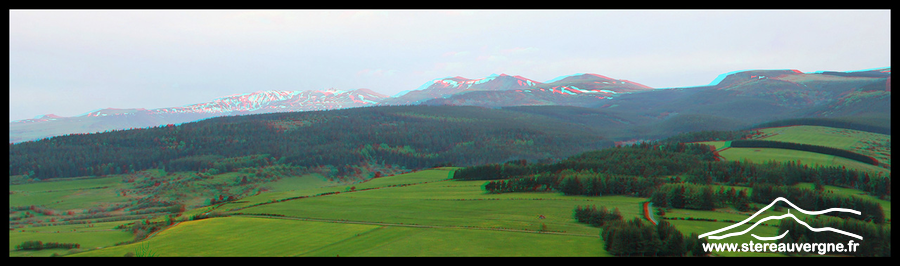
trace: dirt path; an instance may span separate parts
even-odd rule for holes
[[[648,201],[643,203],[644,213],[645,218],[650,221],[655,225],[657,224],[657,221],[654,220],[652,216],[650,204],[652,204]]]

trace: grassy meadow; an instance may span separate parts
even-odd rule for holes
[[[623,196],[565,196],[557,192],[488,194],[482,189],[484,181],[461,181],[447,180],[453,168],[443,168],[379,178],[355,185],[355,191],[344,185],[292,191],[264,193],[242,199],[240,203],[230,203],[190,210],[184,214],[220,211],[232,216],[180,222],[140,242],[116,246],[111,245],[129,240],[132,234],[111,228],[131,221],[101,223],[89,228],[84,225],[64,225],[37,227],[10,233],[10,256],[48,256],[54,254],[72,256],[121,256],[147,247],[156,256],[500,256],[608,256],[599,237],[599,229],[575,222],[573,212],[576,206],[593,205],[619,209],[626,219],[640,216],[640,205],[646,198]],[[727,208],[713,211],[670,209],[664,216],[685,235],[705,233],[733,224],[726,222],[678,220],[683,217],[741,221],[750,215]],[[83,248],[68,255],[68,250],[13,251],[11,247],[27,240],[33,240],[81,243]],[[763,236],[772,236],[777,234],[777,221],[770,221],[768,226],[758,226],[751,233]],[[755,239],[747,235],[709,242],[745,243]],[[840,193],[861,193],[850,189],[827,187]],[[251,203],[264,203],[273,200],[285,200],[233,210]],[[742,254],[722,252],[714,256],[733,256]],[[777,256],[782,254],[754,254],[742,255]],[[784,214],[774,211],[763,216]],[[286,200],[299,195],[311,196]],[[732,230],[742,230],[750,225],[746,225]]]
[[[874,157],[881,163],[888,166],[875,166],[836,156],[804,151],[772,148],[741,148],[727,147],[727,141],[711,141],[697,142],[714,146],[725,160],[756,162],[776,161],[780,162],[797,161],[810,166],[831,166],[840,165],[853,169],[886,175],[890,173],[890,135],[879,134],[855,130],[816,126],[789,126],[758,129],[764,134],[757,139],[823,146],[847,150]]]
[[[617,207],[625,219],[642,218],[641,205],[647,198],[628,196],[567,196],[557,192],[487,194],[483,187],[488,181],[459,181],[451,179],[455,167],[443,167],[355,182],[334,182],[318,173],[272,178],[256,184],[236,183],[249,171],[203,175],[186,172],[169,173],[153,170],[123,175],[10,185],[10,257],[29,256],[44,257],[54,255],[95,257],[117,257],[147,249],[155,256],[311,256],[315,257],[352,256],[489,256],[498,257],[529,256],[552,257],[611,256],[604,248],[599,229],[576,221],[573,215],[576,206]],[[856,151],[890,162],[890,136],[847,130],[808,126],[763,129],[765,139],[828,146]],[[750,212],[739,212],[730,207],[709,211],[666,209],[663,218],[687,236],[716,230],[746,219],[764,206],[752,203]],[[726,160],[743,160],[756,162],[797,160],[810,165],[837,165],[889,174],[890,170],[832,156],[808,152],[778,149],[730,148],[720,153]],[[177,222],[136,242],[134,232],[114,227],[136,222],[153,223],[169,219]],[[82,244],[79,250],[54,249],[35,251],[16,251],[14,246],[32,240]],[[189,203],[181,214],[167,211],[168,205],[102,210],[96,206],[155,203],[176,198]],[[881,204],[889,220],[890,200],[881,200],[854,189],[824,186],[830,192],[869,198]],[[774,220],[753,229],[750,233],[765,237],[777,235],[779,221]],[[736,243],[760,242],[748,234],[709,242]],[[209,205],[202,202],[220,195],[240,195],[237,200]],[[773,209],[731,232],[743,230],[761,218],[788,213]],[[786,256],[782,254],[739,253],[719,252],[712,256]],[[188,218],[215,212],[221,216],[196,220]],[[727,142],[705,142],[721,149]],[[63,220],[79,221],[84,224],[65,224]],[[693,218],[712,219],[717,221],[698,221]],[[809,182],[796,186],[813,186]],[[805,214],[793,213],[802,219]]]
[[[447,168],[374,179],[357,185],[357,191],[347,191],[347,187],[331,187],[336,193],[261,205],[230,212],[234,216],[182,222],[142,242],[79,253],[75,256],[120,256],[147,244],[158,256],[609,256],[602,247],[598,229],[576,223],[572,215],[575,206],[590,204],[618,207],[626,217],[639,216],[639,203],[647,199],[621,196],[601,197],[572,197],[554,193],[515,193],[496,195],[485,194],[481,188],[483,181],[447,181],[452,168]],[[267,193],[245,198],[249,202],[259,202],[256,198],[272,199]],[[225,204],[218,207],[223,210],[235,207]],[[251,214],[280,215],[266,217]]]

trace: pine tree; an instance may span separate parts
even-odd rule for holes
[[[794,243],[794,239],[791,237],[790,233],[786,235],[783,238],[778,240],[778,243],[783,243],[787,245],[788,245],[789,248],[785,250],[784,254],[786,254],[790,253],[788,250],[792,249],[792,244]],[[796,252],[796,250],[791,250],[794,252]]]
[[[700,209],[703,210],[713,210],[715,207],[715,200],[714,193],[711,186],[704,186],[706,187],[702,189],[702,195],[700,199]]]
[[[710,253],[704,250],[703,246],[708,243],[706,238],[698,238],[700,237],[696,233],[692,233],[690,237],[696,239],[696,241],[694,245],[691,250],[692,256],[698,257],[703,256],[708,256]]]

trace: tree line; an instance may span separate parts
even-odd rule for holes
[[[590,169],[577,172],[569,168],[556,173],[544,173],[532,176],[499,180],[492,180],[485,184],[484,189],[489,193],[529,192],[558,191],[566,195],[584,195],[588,196],[621,195],[650,196],[651,190],[665,182],[659,178],[643,178],[634,176],[597,173]]]
[[[585,206],[578,205],[573,213],[577,222],[584,223],[596,227],[602,228],[601,235],[607,251],[616,256],[707,256],[709,253],[702,250],[702,243],[706,243],[706,239],[698,239],[696,232],[687,239],[684,238],[683,234],[667,221],[661,221],[657,224],[644,224],[640,218],[625,220],[617,207],[610,211],[603,205],[598,209],[595,205]]]
[[[826,193],[820,189],[813,189],[790,186],[784,186],[769,184],[756,184],[752,187],[753,191],[750,199],[754,202],[767,205],[779,197],[785,198],[798,207],[806,210],[813,211],[823,210],[831,208],[844,208],[859,211],[861,215],[843,212],[830,212],[823,215],[869,221],[879,224],[885,223],[886,218],[881,204],[872,200],[852,196],[830,193]],[[782,207],[787,207],[787,205],[782,205]]]
[[[731,142],[731,147],[740,148],[775,148],[796,150],[812,152],[837,156],[877,166],[880,163],[873,157],[846,150],[817,145],[803,144],[777,141],[757,140],[736,140]]]
[[[849,117],[851,118],[801,118],[780,120],[767,122],[755,125],[751,128],[761,128],[787,126],[805,125],[820,126],[849,129],[869,132],[890,135],[891,133],[889,116],[887,119],[881,118]]]
[[[703,250],[703,244],[707,243],[706,239],[700,239],[695,232],[686,238],[683,234],[672,225],[664,220],[655,225],[645,223],[640,219],[636,217],[626,221],[619,220],[605,223],[602,227],[601,236],[604,242],[606,250],[613,255],[618,256],[670,256],[674,257],[689,256],[708,256],[709,252]]]
[[[623,217],[617,207],[612,210],[614,211],[609,211],[606,206],[601,206],[599,210],[595,205],[585,206],[580,206],[580,205],[575,208],[574,216],[577,222],[588,224],[595,227],[600,227],[611,221],[622,221]]]
[[[877,224],[851,219],[843,219],[824,216],[818,217],[808,217],[803,219],[803,222],[814,228],[824,228],[828,227],[840,230],[861,236],[864,239],[859,239],[846,235],[833,232],[815,232],[793,219],[782,219],[779,224],[778,235],[788,232],[788,234],[777,242],[781,243],[843,243],[845,251],[843,254],[864,257],[891,257],[891,226],[886,224]],[[858,244],[855,251],[850,252],[847,245],[851,239]]]
[[[757,130],[752,131],[750,130],[726,131],[704,130],[706,131],[689,132],[676,135],[660,141],[660,143],[668,143],[672,144],[683,143],[707,141],[724,141],[745,139],[762,134]]]
[[[16,245],[16,250],[38,250],[47,249],[60,248],[69,249],[80,248],[80,244],[74,243],[68,243],[50,242],[44,243],[41,241],[26,241],[21,244]]]
[[[702,161],[684,173],[686,182],[701,184],[722,184],[738,186],[748,186],[762,183],[786,185],[793,185],[803,182],[820,183],[824,185],[829,185],[857,189],[867,192],[872,195],[885,200],[890,197],[891,178],[890,173],[884,176],[880,173],[874,174],[864,171],[849,169],[843,166],[820,166],[816,167],[805,165],[798,161],[792,161],[782,162],[770,161],[759,163],[751,163],[736,161]]]
[[[891,194],[891,176],[850,169],[842,166],[826,166],[812,167],[797,161],[752,163],[737,161],[716,161],[711,146],[700,144],[668,144],[640,143],[579,154],[554,163],[539,162],[529,163],[523,160],[467,167],[457,170],[454,175],[454,180],[495,180],[486,184],[485,189],[491,193],[558,190],[571,195],[598,195],[600,191],[605,190],[604,194],[623,194],[606,189],[602,182],[598,184],[592,179],[600,174],[605,175],[600,180],[607,182],[623,181],[628,184],[615,185],[633,193],[651,195],[640,191],[662,183],[688,183],[702,185],[722,184],[732,186],[750,186],[757,184],[795,185],[802,182],[816,183],[858,189],[882,199],[888,199]],[[672,179],[661,183],[653,177]],[[566,176],[582,176],[568,181]],[[616,175],[632,177],[612,177]]]
[[[650,197],[651,202],[658,207],[667,208],[692,209],[699,210],[711,210],[721,207],[731,206],[740,211],[749,211],[751,201],[746,189],[737,190],[733,187],[726,190],[724,186],[717,190],[713,189],[712,185],[701,185],[686,183],[671,183],[662,186],[655,190]]]
[[[604,139],[585,127],[540,116],[501,110],[468,106],[381,106],[323,111],[277,113],[214,118],[185,124],[87,134],[62,136],[9,145],[9,176],[20,175],[36,179],[121,174],[156,168],[165,168],[169,171],[197,171],[213,168],[223,171],[276,164],[310,167],[354,165],[368,163],[399,166],[408,169],[421,169],[440,164],[469,166],[523,159],[563,158],[585,151],[613,146],[612,142]],[[229,162],[229,158],[239,158],[264,154],[257,160],[245,160],[239,165]]]
[[[596,173],[601,173],[650,177],[671,175],[684,173],[702,161],[715,161],[712,146],[703,144],[689,144],[681,143],[665,145],[653,144],[645,142],[586,152],[572,156],[555,163],[538,162],[530,163],[521,160],[498,164],[492,164],[467,167],[457,170],[454,175],[455,180],[491,180],[506,179],[534,175],[538,173],[557,173],[565,170],[582,171],[592,171]]]

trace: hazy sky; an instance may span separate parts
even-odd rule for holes
[[[891,41],[890,10],[437,10],[19,10],[9,10],[9,62],[10,121],[51,113],[62,116],[73,116],[104,108],[162,108],[205,102],[229,95],[265,90],[369,89],[388,95],[416,88],[433,79],[455,76],[475,79],[502,73],[521,76],[541,82],[575,73],[593,73],[659,88],[707,85],[722,73],[751,69],[797,69],[801,71],[849,71],[891,66]]]

